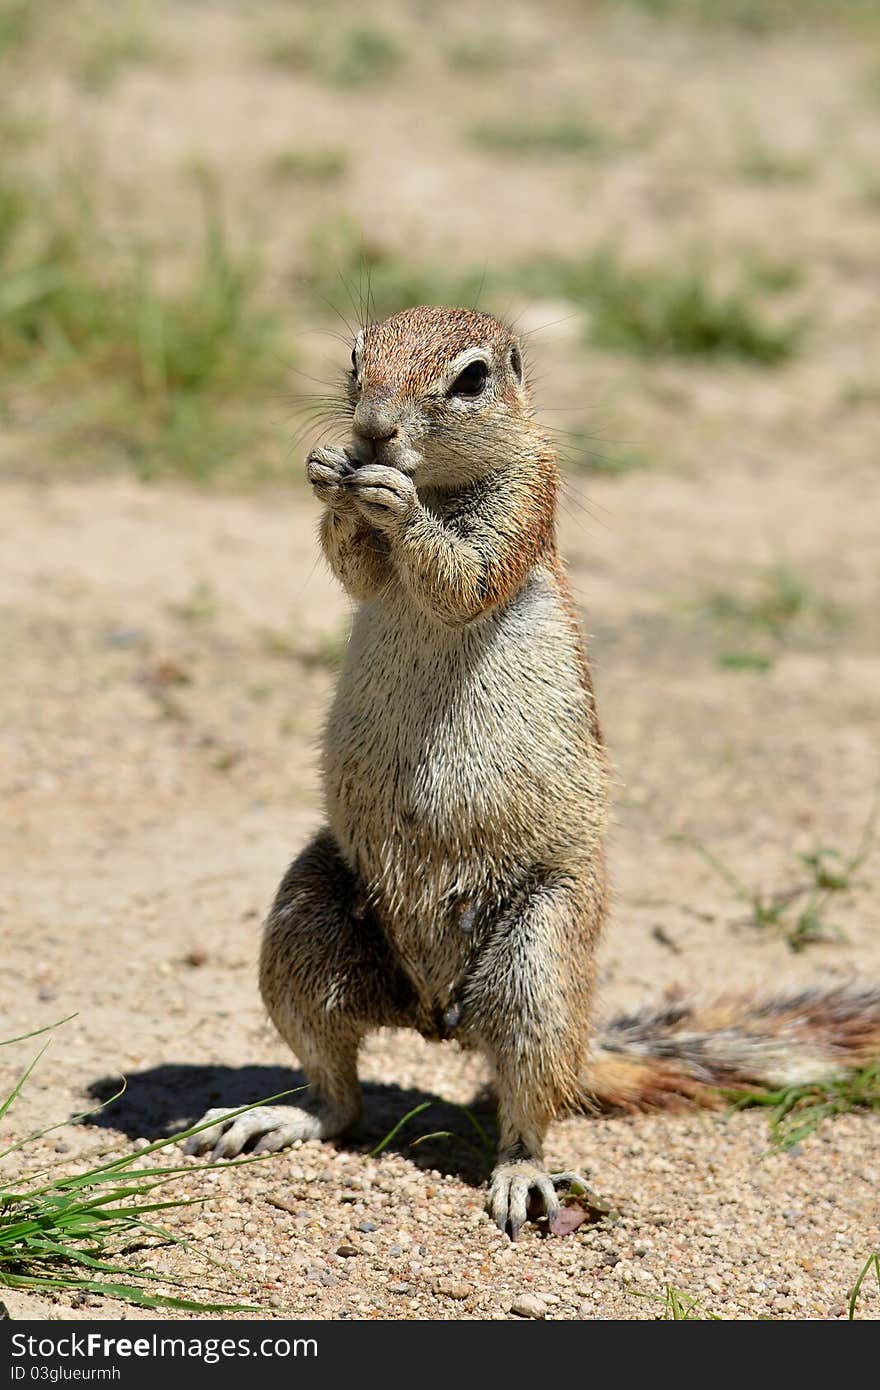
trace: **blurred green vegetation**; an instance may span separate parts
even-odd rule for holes
[[[280,183],[286,182],[318,185],[332,183],[343,176],[349,166],[349,158],[346,150],[337,148],[299,148],[291,147],[279,151],[268,160],[266,167],[270,177]]]
[[[417,303],[500,304],[513,293],[525,298],[567,299],[587,314],[590,341],[601,347],[648,356],[734,357],[764,365],[776,365],[794,354],[802,335],[801,321],[770,322],[761,304],[761,291],[791,288],[798,280],[793,268],[747,257],[736,289],[716,292],[705,269],[678,265],[630,268],[607,247],[574,259],[536,259],[513,266],[464,272],[407,263],[365,238],[352,220],[343,219],[318,229],[312,239],[305,283],[323,299],[345,310],[339,288],[347,285],[351,308],[359,319],[384,316]]]
[[[560,455],[565,466],[574,472],[610,477],[619,477],[649,467],[651,462],[647,455],[640,450],[610,442],[600,441],[586,430],[575,428],[567,433],[567,438],[563,437],[560,446]]]
[[[184,80],[197,60],[173,27],[183,9],[128,0],[0,0],[0,78],[9,94],[0,118],[0,419],[39,432],[38,448],[94,467],[121,463],[148,477],[175,472],[193,479],[272,472],[290,388],[290,332],[328,321],[331,306],[353,322],[424,302],[476,305],[509,317],[536,300],[562,301],[579,323],[582,349],[628,355],[653,391],[667,358],[725,371],[732,360],[759,369],[780,367],[822,338],[821,305],[811,293],[809,343],[802,301],[785,299],[804,287],[806,262],[741,246],[708,249],[708,220],[684,254],[679,233],[711,177],[780,187],[773,204],[810,191],[839,153],[821,140],[794,146],[743,104],[733,107],[729,140],[691,182],[688,170],[654,190],[644,146],[618,139],[585,112],[580,90],[562,85],[539,109],[509,100],[527,59],[552,65],[558,57],[550,42],[527,55],[518,27],[498,17],[465,17],[437,32],[439,76],[462,100],[443,105],[442,160],[467,159],[508,176],[543,178],[543,160],[579,199],[605,180],[635,193],[657,233],[650,262],[632,260],[627,239],[587,243],[582,252],[547,255],[539,223],[530,242],[514,236],[481,264],[480,252],[420,255],[416,236],[364,232],[347,211],[347,195],[363,198],[359,146],[334,126],[324,145],[293,123],[254,155],[259,217],[238,216],[230,243],[216,198],[206,197],[202,236],[193,235],[190,216],[165,231],[142,212],[136,170],[127,186],[117,158],[105,180],[99,146],[69,144],[41,79],[56,72],[72,104],[103,140],[117,91],[135,66],[156,65],[162,74],[181,49]],[[399,87],[420,79],[419,19],[392,8],[377,21],[348,5],[254,6],[240,60],[251,81],[264,82],[259,60],[339,89],[319,95],[337,105],[352,91],[350,115],[399,100]],[[880,0],[661,0],[580,0],[585,19],[606,22],[610,9],[629,8],[629,28],[653,43],[667,22],[755,29],[846,19],[880,19]],[[866,141],[847,156],[853,199],[868,218],[880,202],[880,185]],[[585,435],[571,466],[618,474],[644,464],[639,454],[591,455]],[[155,160],[156,203],[179,209],[180,150],[172,174]],[[843,405],[875,408],[877,386],[870,373],[840,388]],[[272,283],[257,259],[234,251],[249,234],[274,257]],[[227,182],[239,215],[251,192],[239,165]],[[277,228],[289,214],[293,225],[287,261],[277,251]],[[221,162],[208,143],[192,152],[204,175]],[[859,39],[860,91],[870,115],[876,109],[865,71]],[[658,106],[658,130],[679,120],[677,110]],[[611,237],[606,209],[589,226]],[[646,114],[625,129],[654,128]],[[748,207],[761,195],[738,188]]]
[[[399,41],[384,29],[372,24],[361,24],[349,27],[336,21],[323,20],[301,30],[297,27],[276,30],[265,38],[262,44],[262,54],[265,60],[275,65],[311,75],[332,85],[342,87],[367,86],[389,79],[404,63],[405,53]]]
[[[127,67],[155,62],[161,55],[161,51],[148,29],[137,21],[127,22],[122,18],[109,27],[97,31],[84,46],[82,54],[77,64],[78,75],[83,84],[91,90],[99,92],[108,90]]]
[[[803,183],[809,181],[816,173],[814,161],[805,155],[796,155],[773,148],[751,133],[743,142],[737,162],[737,171],[741,177],[751,182],[763,184]]]
[[[380,244],[365,237],[358,223],[348,217],[339,217],[316,227],[310,239],[302,275],[303,286],[318,300],[333,307],[360,324],[369,318],[378,319],[416,304],[474,305],[488,287],[488,276],[479,270],[446,267],[435,263],[418,265],[404,260]]]
[[[230,253],[217,207],[206,196],[204,237],[199,256],[179,286],[164,289],[143,256],[114,254],[98,235],[89,207],[76,187],[49,195],[23,178],[6,177],[0,183],[0,364],[8,395],[41,401],[54,420],[56,440],[65,449],[86,437],[101,452],[120,454],[147,478],[171,469],[201,480],[224,466],[253,438],[258,426],[252,404],[254,390],[279,389],[285,375],[277,320],[258,304],[256,270]]]
[[[817,640],[823,641],[845,624],[847,615],[839,606],[822,597],[805,577],[786,563],[778,563],[750,577],[745,587],[737,591],[721,589],[711,590],[700,603],[700,613],[711,623],[723,645],[718,652],[718,662],[724,669],[768,671],[786,646],[808,644]]]
[[[529,294],[565,298],[588,309],[591,339],[598,346],[652,356],[733,357],[774,366],[790,357],[797,347],[802,331],[800,323],[793,320],[778,324],[770,323],[746,274],[737,288],[723,292],[715,290],[705,269],[679,264],[634,268],[625,266],[615,252],[605,247],[576,260],[542,260],[523,266],[518,274],[518,287]]]
[[[451,68],[461,73],[479,77],[499,70],[508,63],[507,40],[503,33],[496,33],[462,40],[452,43],[447,50],[447,60]]]
[[[30,0],[0,0],[0,59],[20,44],[30,35],[35,15],[35,9]]]
[[[501,121],[480,123],[469,130],[472,144],[496,154],[542,158],[549,155],[564,154],[604,153],[608,151],[612,143],[609,136],[577,114],[566,114],[554,117],[528,120],[508,117]]]
[[[660,18],[709,25],[730,25],[745,31],[759,34],[805,22],[835,23],[840,22],[876,21],[880,16],[880,0],[627,0],[632,7]]]
[[[166,60],[171,57],[155,39],[153,22],[157,11],[145,0],[20,0],[0,0],[0,63],[26,55],[67,73],[81,86],[95,93],[106,92],[126,68]]]

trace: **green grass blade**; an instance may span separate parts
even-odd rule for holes
[[[165,1308],[194,1312],[244,1312],[259,1313],[265,1311],[257,1305],[243,1304],[229,1302],[209,1303],[169,1296],[149,1294],[132,1284],[110,1283],[78,1278],[30,1276],[23,1275],[0,1278],[0,1284],[10,1288],[25,1288],[38,1291],[53,1289],[62,1291],[75,1290],[115,1299],[152,1309]]]
[[[20,1093],[23,1087],[50,1044],[48,1041],[30,1064],[11,1091],[0,1105],[0,1120],[6,1115]],[[0,1157],[6,1156],[0,1153]]]
[[[421,1103],[405,1114],[394,1126],[391,1130],[370,1153],[369,1157],[375,1157],[382,1153],[406,1125],[414,1118],[437,1103],[435,1098]]]
[[[855,1317],[855,1308],[863,1282],[869,1271],[873,1266],[877,1275],[878,1285],[880,1287],[880,1254],[873,1252],[865,1263],[853,1287],[848,1306],[848,1320],[853,1321]]]
[[[78,1016],[76,1011],[66,1017],[53,1023],[33,1030],[27,1033],[6,1039],[0,1039],[0,1047],[9,1045],[32,1038],[53,1030],[72,1020]]]

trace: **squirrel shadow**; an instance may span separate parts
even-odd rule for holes
[[[121,1132],[131,1138],[165,1138],[198,1122],[209,1108],[235,1109],[306,1085],[302,1072],[273,1066],[234,1067],[168,1063],[127,1075],[125,1092],[113,1101],[122,1083],[119,1077],[105,1076],[90,1083],[86,1092],[103,1107],[80,1121],[86,1125]],[[494,1098],[486,1091],[477,1095],[467,1107],[475,1123],[471,1123],[464,1109],[427,1091],[368,1081],[363,1084],[363,1117],[350,1133],[325,1142],[334,1149],[369,1155],[416,1107],[425,1107],[399,1128],[381,1151],[400,1153],[421,1170],[433,1170],[459,1178],[475,1188],[485,1182],[493,1160],[496,1131]],[[282,1097],[277,1104],[296,1103],[296,1095]],[[482,1127],[490,1143],[484,1144],[475,1125]]]

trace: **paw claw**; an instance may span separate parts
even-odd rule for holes
[[[531,1194],[536,1194],[540,1200],[541,1211],[535,1216],[543,1215],[551,1223],[558,1214],[560,1205],[556,1187],[576,1185],[586,1190],[586,1184],[579,1175],[571,1172],[549,1174],[536,1162],[516,1161],[499,1165],[493,1173],[487,1201],[487,1210],[500,1230],[509,1233],[512,1240],[517,1240],[522,1228],[530,1218],[529,1199]]]
[[[219,1121],[184,1141],[184,1151],[190,1154],[209,1155],[211,1162],[235,1158],[249,1146],[259,1153],[277,1152],[297,1140],[325,1137],[342,1126],[332,1127],[328,1117],[298,1107],[266,1106],[229,1118],[229,1111],[211,1110],[205,1116],[203,1122],[214,1120]]]

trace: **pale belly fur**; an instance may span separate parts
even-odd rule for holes
[[[537,568],[513,602],[464,627],[449,627],[426,617],[398,587],[359,608],[325,735],[324,776],[329,822],[346,860],[357,871],[424,1000],[445,1005],[474,945],[473,935],[461,928],[463,911],[491,911],[535,868],[576,868],[587,852],[603,807],[602,768],[590,736],[589,715],[575,637],[550,574]]]

